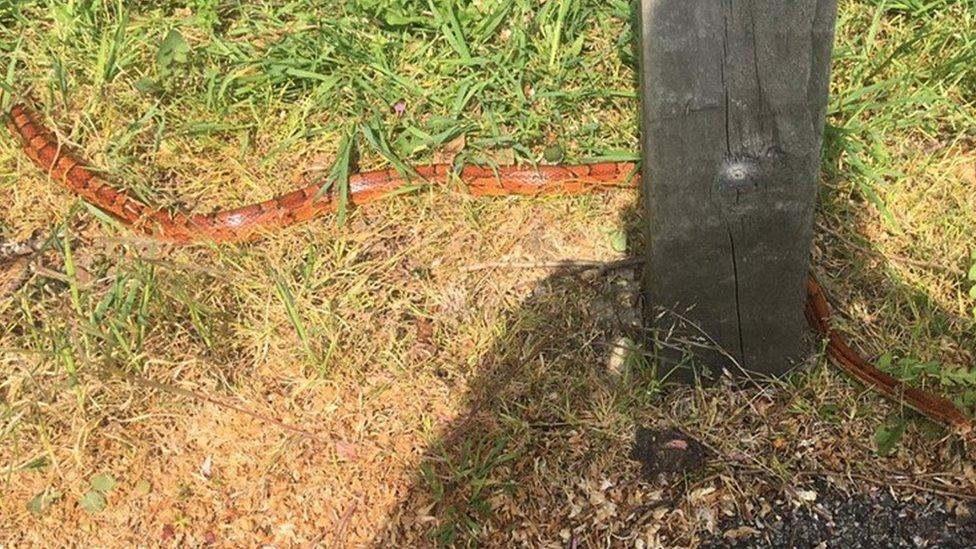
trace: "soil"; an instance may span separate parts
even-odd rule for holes
[[[888,547],[926,547],[955,548],[976,547],[976,517],[966,506],[953,504],[937,496],[915,494],[907,501],[898,500],[889,490],[877,489],[869,493],[849,494],[821,479],[814,483],[812,490],[818,498],[809,505],[799,505],[787,499],[780,499],[770,502],[772,509],[763,519],[746,520],[742,517],[735,517],[720,524],[718,537],[702,546],[712,548],[757,547],[834,547],[848,549]]]
[[[653,480],[659,473],[686,473],[700,469],[704,466],[707,453],[702,444],[698,441],[675,428],[657,430],[644,427],[639,427],[636,432],[634,445],[631,452],[631,458],[641,463],[644,477],[649,480]]]

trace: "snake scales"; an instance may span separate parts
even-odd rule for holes
[[[135,230],[162,240],[183,244],[198,241],[228,242],[253,240],[262,234],[337,210],[339,201],[333,192],[320,193],[320,184],[307,186],[262,202],[207,214],[172,212],[143,203],[111,184],[58,142],[25,103],[12,105],[6,126],[19,139],[24,152],[36,166],[85,200]],[[531,167],[503,167],[496,170],[475,166],[464,166],[458,176],[475,196],[570,194],[591,192],[602,188],[633,186],[638,179],[633,163],[614,163]],[[821,286],[811,275],[807,284],[806,316],[810,324],[827,342],[827,354],[845,372],[895,402],[906,405],[962,435],[970,435],[974,423],[948,400],[909,386],[876,368],[847,344],[842,334],[831,327],[829,308]],[[349,201],[354,204],[363,204],[384,198],[411,183],[393,169],[352,174],[349,179]],[[416,174],[428,181],[445,180],[453,170],[447,163],[415,167]]]

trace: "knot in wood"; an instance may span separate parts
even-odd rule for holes
[[[719,175],[718,182],[720,189],[728,189],[745,190],[757,187],[759,186],[760,168],[759,163],[751,159],[730,159],[723,163]]]

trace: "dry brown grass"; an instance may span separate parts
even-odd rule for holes
[[[367,545],[692,546],[720,531],[723,516],[764,516],[774,498],[802,502],[814,476],[852,490],[882,483],[906,498],[927,490],[961,501],[976,497],[976,471],[955,440],[837,373],[816,352],[797,374],[762,388],[661,386],[652,361],[617,350],[624,337],[640,342],[646,335],[635,324],[635,273],[623,270],[596,275],[529,269],[463,270],[482,262],[620,259],[609,243],[615,230],[635,231],[637,194],[629,192],[575,198],[474,200],[453,185],[364,207],[340,226],[333,217],[314,221],[246,246],[172,248],[137,239],[108,225],[30,166],[10,139],[0,137],[0,227],[6,240],[26,239],[38,228],[59,234],[0,297],[0,473],[0,539],[16,544],[167,545],[185,544],[363,546]],[[183,20],[182,12],[133,15],[125,74],[101,87],[88,80],[97,59],[89,21],[35,10],[21,46],[0,46],[20,60],[17,83],[34,83],[63,135],[131,189],[168,206],[180,201],[200,210],[261,199],[329,166],[344,120],[387,104],[344,90],[323,97],[287,79],[256,85],[243,102],[207,104],[204,68],[190,72],[194,92],[159,98],[133,91],[132,84],[152,65],[151,49],[137,45]],[[871,131],[884,135],[882,168],[903,173],[874,188],[898,224],[896,229],[864,195],[849,149],[828,158],[814,257],[818,275],[841,307],[839,321],[864,351],[940,361],[940,372],[968,374],[976,354],[973,306],[964,277],[976,228],[976,154],[957,109],[936,105],[924,116],[898,102],[905,90],[932,84],[958,105],[973,82],[971,73],[957,69],[947,84],[910,80],[860,101],[902,106],[893,114],[834,112],[831,124],[849,129],[845,144],[869,143]],[[564,145],[570,159],[637,146],[632,72],[618,60],[616,41],[626,24],[607,16],[615,2],[574,24],[573,32],[588,37],[577,64],[547,73],[546,33],[539,31],[510,61],[535,80],[512,91],[501,72],[457,117],[471,134],[487,139],[495,122],[537,159],[551,142]],[[880,18],[877,45],[862,50],[861,37],[873,23],[873,2],[844,3],[834,96],[845,98],[869,84],[863,73],[914,35],[917,22],[896,10]],[[398,35],[360,26],[355,38],[387,47],[384,60],[427,86],[442,105],[407,92],[420,124],[445,115],[457,89],[438,94],[470,74],[440,61],[456,55],[441,39],[432,54],[391,47]],[[627,454],[637,425],[678,425],[712,450],[705,470],[682,477],[644,478]],[[878,457],[872,437],[886,419],[911,418],[903,441],[890,458]],[[80,504],[100,472],[117,480],[101,512],[86,511]],[[976,389],[927,372],[914,381],[965,402]],[[23,53],[40,52],[60,36],[69,94],[64,98],[48,58]],[[278,44],[284,22],[256,17],[253,44]],[[936,66],[943,47],[921,43],[916,63]],[[200,51],[220,39],[193,27],[185,36]],[[969,33],[973,22],[951,5],[941,17]],[[471,156],[513,150],[468,139]],[[900,57],[878,77],[914,74]],[[228,130],[192,134],[196,123],[228,123]],[[362,168],[384,164],[378,154],[366,151]],[[131,124],[156,106],[160,114],[137,128]],[[52,497],[35,513],[27,503],[44,494]],[[640,237],[631,234],[629,255],[640,253]],[[523,105],[524,115],[507,116],[508,105]],[[250,42],[234,35],[227,43],[244,48]]]

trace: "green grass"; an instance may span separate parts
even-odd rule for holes
[[[842,12],[839,44],[835,54],[833,101],[825,157],[828,184],[823,194],[823,222],[852,242],[896,258],[888,262],[883,275],[854,273],[868,289],[881,277],[888,279],[880,285],[887,295],[878,295],[866,306],[886,325],[886,348],[911,361],[922,357],[940,364],[938,371],[947,373],[931,380],[954,388],[958,399],[970,405],[976,397],[972,384],[949,381],[973,368],[975,328],[966,277],[974,244],[970,236],[976,228],[976,210],[971,197],[973,150],[974,115],[972,98],[976,97],[976,5],[971,2],[872,2],[859,9]],[[912,268],[897,258],[924,260],[942,268]],[[954,340],[947,350],[934,342]],[[912,381],[925,382],[924,375],[914,375]]]
[[[281,509],[284,523],[309,502],[277,499],[255,486],[287,486],[290,462],[314,484],[339,486],[312,515],[339,518],[359,498],[348,539],[367,540],[397,511],[422,517],[402,529],[424,541],[484,541],[513,524],[541,524],[553,539],[570,519],[552,510],[599,499],[588,486],[605,473],[627,487],[626,443],[634,421],[669,418],[692,427],[719,447],[742,439],[719,434],[727,425],[797,441],[805,429],[764,417],[742,394],[682,391],[666,396],[644,367],[615,387],[596,372],[611,328],[593,319],[614,282],[539,284],[544,273],[461,273],[464,265],[507,258],[615,257],[615,236],[634,219],[633,197],[474,201],[452,188],[434,190],[302,225],[254,245],[173,249],[136,238],[59,189],[30,167],[11,139],[0,137],[0,236],[21,240],[38,228],[53,233],[24,284],[0,301],[0,471],[7,484],[0,510],[65,539],[92,519],[100,526],[89,539],[114,542],[127,529],[77,512],[95,474],[111,470],[119,484],[106,496],[108,509],[137,520],[160,508],[180,534],[204,534],[191,503],[223,498],[196,472],[205,454],[230,471],[227,455],[251,456],[226,482],[245,506]],[[539,162],[557,153],[567,162],[639,158],[638,105],[633,9],[624,0],[485,0],[462,3],[421,0],[254,3],[196,0],[184,4],[133,2],[0,2],[0,82],[8,96],[30,89],[48,122],[120,184],[150,203],[201,210],[258,201],[312,179],[344,186],[349,166],[410,168],[465,137],[457,162]],[[976,159],[976,1],[842,0],[814,257],[819,276],[842,306],[844,328],[887,369],[969,406],[976,404],[976,303],[967,274],[974,262]],[[908,417],[827,369],[812,368],[792,378],[772,408],[839,437],[854,433],[869,443],[887,413]],[[268,425],[251,425],[233,413],[137,387],[113,373],[120,371],[186,387],[359,447],[360,461],[325,448],[309,452]],[[797,451],[761,465],[777,473],[807,466]],[[445,419],[471,415],[474,429],[450,435]],[[154,487],[146,496],[126,491],[147,478]],[[162,525],[150,522],[137,535],[157,536]],[[267,539],[246,536],[234,541],[252,545]]]

